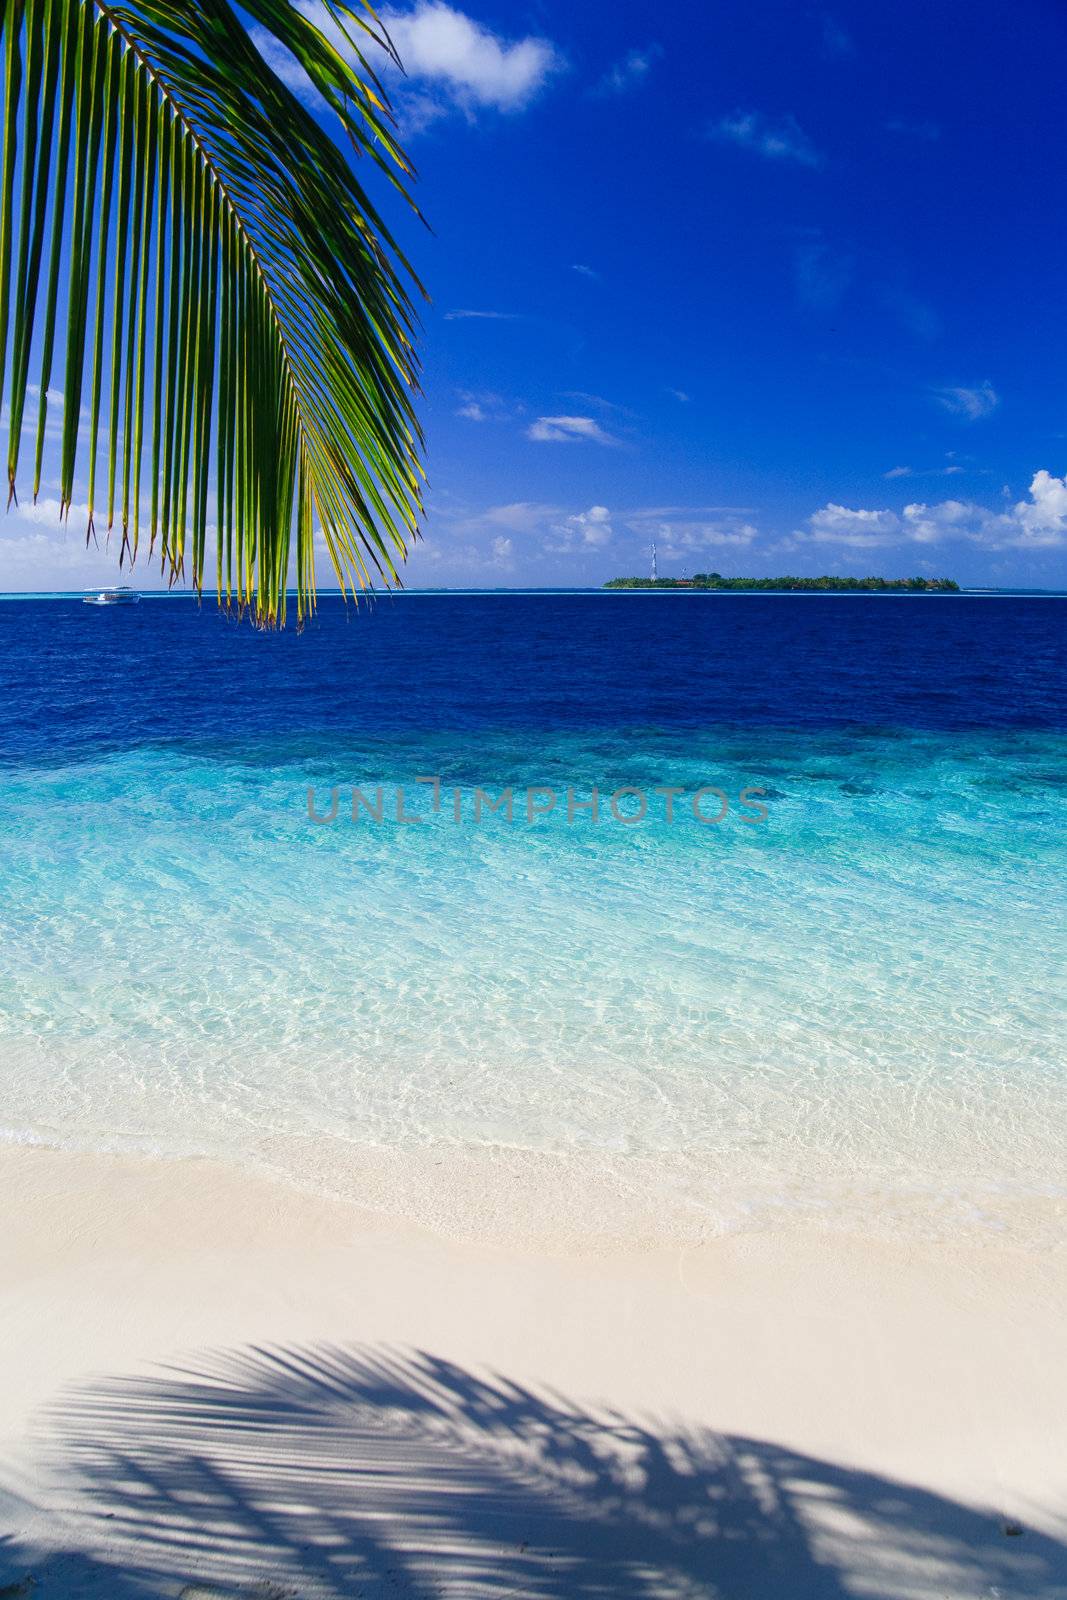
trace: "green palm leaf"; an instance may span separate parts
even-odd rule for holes
[[[24,434],[32,439],[33,497],[40,491],[51,386],[61,380],[60,500],[69,515],[79,460],[88,472],[88,537],[101,525],[121,531],[120,562],[134,559],[145,540],[171,582],[187,577],[199,591],[212,540],[219,598],[267,626],[285,623],[287,580],[295,566],[299,621],[315,606],[314,535],[320,530],[341,588],[353,594],[377,577],[391,584],[418,528],[421,436],[411,400],[417,384],[410,269],[339,146],[267,65],[228,0],[1,0],[4,85],[0,220],[0,372],[10,409],[9,498],[17,493]],[[242,0],[243,11],[296,59],[332,113],[347,147],[369,159],[403,194],[412,170],[394,138],[388,101],[358,42],[389,48],[370,11],[328,0],[323,9],[349,43],[343,54],[290,0]],[[38,393],[35,430],[25,410]]]

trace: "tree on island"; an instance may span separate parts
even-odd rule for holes
[[[630,577],[613,579],[602,585],[606,589],[715,590],[769,592],[922,592],[953,593],[959,591],[959,585],[952,579],[918,577],[895,579],[876,577],[853,578],[824,576],[808,578],[793,576],[758,578],[739,577],[727,578],[717,573],[697,574],[692,579]]]
[[[376,575],[391,584],[415,534],[421,502],[421,435],[411,402],[417,383],[410,268],[347,160],[346,147],[387,178],[415,208],[405,185],[413,170],[397,143],[387,97],[363,51],[392,52],[371,11],[339,0],[322,0],[324,22],[341,42],[337,49],[293,0],[240,0],[273,60],[288,52],[320,96],[336,142],[267,63],[230,0],[3,0],[4,134],[0,205],[0,370],[9,411],[8,504],[20,488],[20,454],[36,500],[58,383],[62,389],[59,474],[62,515],[72,510],[79,453],[87,460],[87,535],[115,528],[120,564],[134,559],[145,539],[166,576],[202,587],[212,545],[219,598],[266,626],[283,623],[292,560],[300,620],[315,606],[313,535],[319,528],[341,590],[355,592]],[[26,417],[28,396],[36,406],[35,426]],[[36,447],[22,451],[24,427]]]

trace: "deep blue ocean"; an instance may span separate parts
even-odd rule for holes
[[[71,600],[13,600],[0,611],[0,683],[5,705],[0,751],[6,761],[47,760],[144,744],[329,739],[459,730],[643,728],[650,732],[700,728],[1067,729],[1067,598],[499,593],[479,595],[413,594],[382,598],[358,611],[329,595],[305,633],[254,633],[183,597],[146,598],[141,607],[100,611]]]
[[[399,595],[353,611],[329,596],[304,634],[259,634],[181,596],[100,610],[63,597],[0,603],[0,1118],[7,1137],[83,1147],[224,1157],[447,1226],[499,1227],[513,1205],[531,1226],[700,1233],[783,1218],[915,1227],[1016,1228],[1067,1194],[1061,1141],[1067,1115],[1064,1012],[1067,891],[1067,602],[1065,598],[555,594]]]

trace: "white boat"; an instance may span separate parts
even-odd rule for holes
[[[127,586],[102,589],[95,595],[85,595],[83,603],[96,606],[130,605],[139,603],[141,598],[138,592]]]

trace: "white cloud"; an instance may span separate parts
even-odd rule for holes
[[[143,589],[166,588],[166,580],[160,577],[158,561],[150,567],[146,559],[147,541],[142,542],[141,557],[135,566],[126,561],[120,577],[119,556],[122,541],[121,528],[117,523],[108,537],[106,507],[97,513],[96,539],[85,540],[89,506],[78,502],[69,509],[69,521],[60,517],[60,504],[57,498],[42,498],[36,503],[15,503],[0,519],[0,570],[3,574],[3,587],[13,592],[55,589],[82,590],[120,582],[130,582]]]
[[[662,47],[656,43],[642,49],[632,49],[618,62],[613,65],[596,86],[596,92],[603,94],[623,93],[638,86],[644,81],[654,64],[663,54]]]
[[[932,505],[915,503],[905,506],[903,513],[903,536],[912,542],[933,543],[948,538],[961,536],[975,538],[990,514],[975,505],[955,500],[948,500]]]
[[[490,391],[471,391],[457,388],[456,394],[459,402],[454,415],[476,423],[508,421],[515,409],[521,411],[522,407],[515,408],[498,394]]]
[[[46,396],[50,406],[62,405],[64,401],[64,393],[50,386],[46,391]],[[40,395],[40,387],[38,383],[27,382],[27,393],[37,399]]]
[[[1018,502],[1007,512],[995,512],[974,502],[951,499],[931,504],[920,502],[908,503],[899,514],[889,509],[850,509],[831,502],[808,518],[808,530],[793,535],[801,543],[837,544],[858,549],[898,544],[929,544],[961,539],[993,549],[1053,549],[1067,546],[1067,476],[1059,478],[1042,469],[1032,477],[1028,498]]]
[[[575,262],[572,266],[572,270],[582,276],[592,280],[599,280],[600,275],[596,270],[585,264]]]
[[[973,421],[989,416],[999,406],[999,397],[989,381],[976,386],[940,386],[933,391],[937,403],[950,413]]]
[[[553,525],[551,533],[563,542],[548,543],[547,548],[560,552],[603,547],[612,539],[613,529],[608,508],[601,505],[593,505],[587,511],[574,514]]]
[[[521,501],[488,508],[477,516],[460,518],[457,525],[461,532],[471,536],[485,530],[497,530],[522,535],[532,534],[542,531],[549,520],[559,515],[559,508],[550,504]]]
[[[882,474],[885,480],[892,480],[910,477],[936,477],[964,475],[968,469],[964,466],[958,463],[950,461],[947,465],[922,469],[915,469],[910,466],[896,466]],[[948,452],[950,457],[955,452]]]
[[[663,552],[667,557],[719,547],[735,547],[748,548],[758,535],[758,529],[752,524],[729,525],[698,522],[661,523],[656,530],[656,537]]]
[[[1029,552],[1035,556],[1067,547],[1067,480],[1042,469],[1033,476],[1027,496],[1013,504],[1007,496],[1001,510],[960,499],[909,503],[901,507],[850,507],[833,501],[815,511],[800,530],[784,537],[762,538],[751,506],[641,506],[612,510],[600,501],[583,507],[522,500],[469,513],[457,508],[436,510],[427,544],[415,553],[441,573],[453,568],[457,579],[479,570],[547,572],[553,559],[565,558],[574,571],[598,578],[609,575],[608,568],[641,570],[650,540],[655,540],[661,561],[685,564],[691,570],[711,570],[721,552],[770,557],[819,550],[832,571],[880,550],[890,565],[904,558],[910,571],[940,570],[943,547],[969,545],[990,552]]]
[[[813,543],[833,543],[862,548],[894,543],[899,538],[900,518],[891,510],[851,509],[831,502],[808,518],[810,532],[806,537]]]
[[[430,567],[434,583],[460,580],[465,583],[477,580],[491,571],[510,572],[514,570],[511,541],[506,539],[495,540],[487,547],[471,543],[461,544],[439,537],[436,542],[429,542],[419,545],[415,560]]]
[[[1017,542],[1021,546],[1056,546],[1067,544],[1067,475],[1056,478],[1043,469],[1035,474],[1031,482],[1029,501],[1017,502],[1011,515],[1021,530]]]
[[[396,83],[394,98],[403,133],[418,133],[452,107],[461,109],[469,118],[485,108],[511,114],[527,107],[564,62],[549,40],[530,35],[510,41],[442,0],[419,0],[412,9],[384,8],[379,17],[403,66],[402,80],[390,55],[354,32],[375,71]],[[313,102],[319,98],[299,63],[263,27],[252,28],[252,41],[274,70],[300,98]],[[323,33],[340,53],[352,60],[352,48],[322,0],[297,0],[298,9]]]
[[[518,313],[504,312],[492,310],[462,309],[456,309],[444,313],[444,320],[448,321],[465,320],[516,320],[520,317]]]
[[[483,563],[510,566],[518,553],[534,561],[543,555],[560,554],[591,557],[610,543],[613,536],[612,516],[606,505],[594,504],[583,510],[572,512],[560,505],[523,501],[488,508],[474,515],[458,517],[437,513],[447,531],[442,535],[440,525],[435,543],[440,553],[435,560],[450,561],[458,551],[465,560],[480,548]]]
[[[406,141],[415,138],[448,114],[450,107],[446,100],[435,97],[434,93],[418,90],[405,86],[399,89],[394,89],[390,97],[391,106],[396,122],[396,130],[400,138]]]
[[[455,412],[457,416],[476,423],[489,422],[502,422],[508,420],[512,414],[514,408],[497,393],[485,390],[471,391],[464,389],[457,389],[456,393],[459,404]]]
[[[251,41],[265,62],[302,103],[320,115],[328,110],[325,101],[298,60],[266,27],[255,25],[248,30]],[[409,79],[398,85],[394,80],[389,98],[397,133],[405,140],[419,135],[451,109],[448,99],[414,87]],[[340,55],[360,68],[348,43],[320,0],[293,0],[297,8],[324,34]],[[364,37],[360,46],[365,58],[380,80],[396,76],[396,63],[389,53]]]
[[[666,392],[672,396],[681,403],[688,403],[690,399],[690,395],[686,392],[680,389],[668,386]]]
[[[12,503],[7,513],[8,518],[37,527],[46,527],[66,536],[68,530],[72,533],[76,530],[83,544],[88,515],[88,503],[76,503],[67,508],[66,514],[61,515],[61,503],[57,498],[40,498],[35,504],[29,500]],[[106,507],[102,521],[106,524]],[[99,508],[96,514],[99,520]]]
[[[824,159],[791,114],[775,120],[760,112],[739,110],[721,119],[709,129],[709,137],[748,149],[769,160],[792,162],[812,168],[821,167]]]
[[[603,445],[617,445],[619,440],[602,428],[594,418],[580,416],[538,417],[526,431],[528,439],[538,442],[593,442]]]
[[[267,28],[256,26],[250,29],[250,37],[256,49],[276,75],[297,97],[306,103],[322,107],[324,103],[303,68],[289,50],[284,47]],[[334,44],[339,43],[324,7],[301,5],[300,9],[324,32],[332,32]]]
[[[906,543],[933,543],[952,537],[980,540],[998,517],[976,505],[949,499],[933,505],[914,503],[907,505],[900,514],[890,509],[852,509],[831,502],[808,518],[808,532],[795,534],[796,538],[807,543],[831,544],[860,549],[883,547]]]
[[[643,541],[655,540],[664,557],[679,556],[718,547],[749,547],[759,534],[756,526],[748,520],[749,508],[719,507],[668,507],[642,508],[621,514],[627,528],[640,536]]]
[[[547,40],[531,35],[511,42],[441,0],[420,0],[411,12],[388,8],[381,13],[382,21],[410,79],[422,79],[440,86],[462,109],[491,108],[508,113],[521,110],[536,96],[562,62],[554,46]]]

